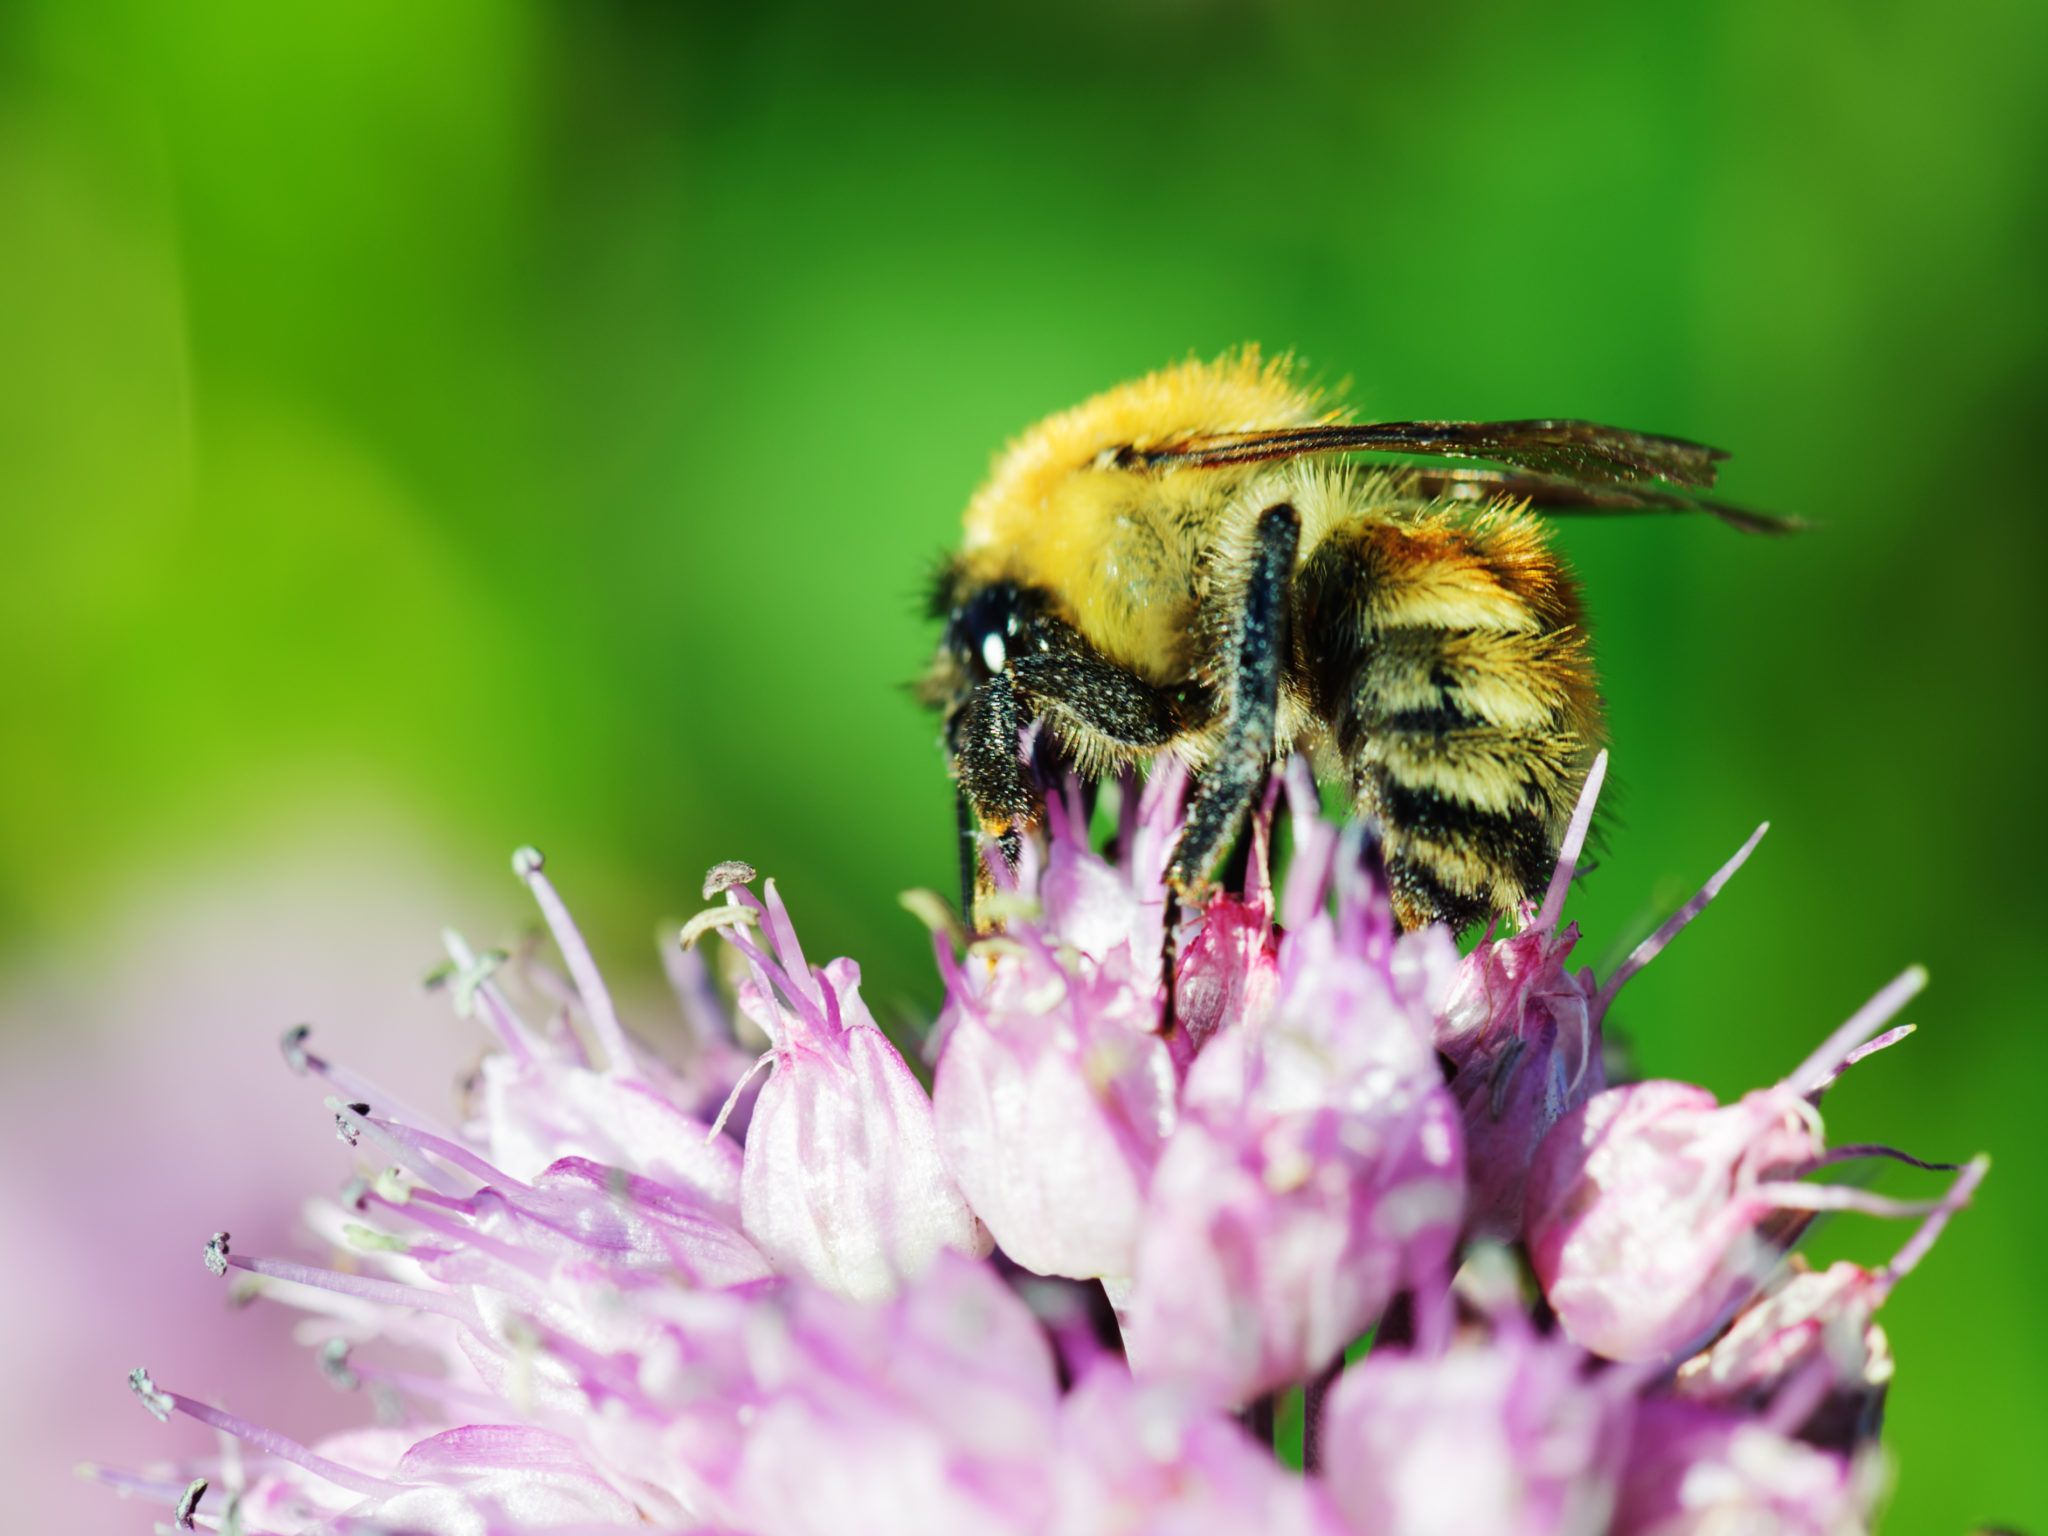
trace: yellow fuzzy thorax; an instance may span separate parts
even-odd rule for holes
[[[998,456],[990,478],[967,508],[961,563],[976,580],[1013,580],[1057,594],[1066,617],[1112,658],[1154,681],[1169,681],[1183,670],[1188,654],[1186,627],[1201,552],[1228,531],[1219,526],[1237,491],[1257,472],[1251,468],[1150,473],[1119,468],[1108,461],[1120,448],[1151,449],[1197,434],[1307,425],[1341,418],[1300,375],[1292,357],[1265,359],[1253,346],[1209,362],[1190,360],[1122,385],[1037,424]]]

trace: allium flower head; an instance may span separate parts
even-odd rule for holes
[[[674,961],[696,1049],[673,1066],[627,1030],[536,853],[514,861],[552,931],[562,971],[449,940],[448,994],[494,1037],[461,1113],[443,1123],[288,1034],[288,1063],[319,1082],[357,1176],[308,1215],[328,1262],[242,1252],[225,1231],[197,1246],[214,1274],[300,1308],[329,1380],[373,1399],[378,1423],[308,1445],[135,1372],[130,1388],[149,1414],[209,1425],[231,1449],[142,1472],[93,1474],[193,1530],[503,1536],[534,1530],[820,1536],[971,1531],[1003,1536],[1677,1533],[1860,1530],[1869,1506],[1867,1423],[1840,1437],[1831,1426],[1882,1388],[1886,1355],[1870,1313],[1975,1188],[1977,1163],[1937,1203],[1907,1206],[1805,1177],[1829,1159],[1815,1100],[1918,983],[1903,978],[1784,1082],[1725,1107],[1685,1083],[1598,1088],[1598,1018],[1613,990],[1566,973],[1561,880],[1527,927],[1460,961],[1446,933],[1398,933],[1367,835],[1323,820],[1305,766],[1276,779],[1253,823],[1245,881],[1177,914],[1162,882],[1186,793],[1176,768],[1121,787],[1110,845],[1095,847],[1081,790],[1065,783],[997,903],[1005,931],[938,948],[945,985],[932,1097],[866,1009],[852,960],[810,964],[777,889],[737,863],[714,869],[685,938],[729,944],[743,971],[730,1004],[769,1044],[750,1060],[695,958]],[[1811,1211],[1841,1207],[1929,1215],[1891,1264],[1769,1279]],[[1524,1210],[1528,1253],[1559,1332],[1530,1318],[1516,1268],[1469,1236],[1506,1219],[1533,1136]],[[1274,1393],[1299,1385],[1308,1404],[1307,1474],[1277,1460],[1267,1427]],[[1267,866],[1283,792],[1295,851],[1277,883]]]

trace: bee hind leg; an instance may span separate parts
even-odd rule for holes
[[[1294,566],[1300,538],[1300,518],[1293,507],[1283,503],[1263,510],[1256,524],[1246,587],[1225,647],[1224,728],[1217,750],[1196,786],[1168,877],[1170,888],[1183,900],[1194,901],[1223,848],[1238,832],[1269,771],[1274,754],[1280,682],[1288,657]]]

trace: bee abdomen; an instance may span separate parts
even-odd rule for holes
[[[1597,742],[1597,706],[1570,581],[1552,561],[1540,575],[1544,602],[1528,601],[1529,549],[1517,541],[1519,584],[1496,579],[1484,540],[1438,545],[1418,562],[1365,558],[1358,573],[1356,646],[1335,682],[1338,743],[1351,767],[1359,810],[1378,822],[1396,912],[1405,927],[1441,920],[1456,928],[1514,908],[1543,890],[1554,862],[1556,842]],[[1463,594],[1456,614],[1432,600],[1448,589]]]

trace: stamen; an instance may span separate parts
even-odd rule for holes
[[[81,1478],[108,1489],[120,1497],[146,1500],[151,1502],[175,1505],[182,1495],[183,1485],[159,1479],[144,1477],[121,1469],[108,1467],[95,1463],[85,1462],[75,1465],[74,1472]]]
[[[825,1012],[807,990],[798,987],[781,964],[737,929],[721,929],[721,936],[747,959],[765,1001],[779,1012],[778,996],[794,1010],[800,1020],[814,1028],[824,1028],[828,1022]]]
[[[1575,807],[1560,847],[1558,861],[1542,905],[1528,931],[1548,932],[1554,929],[1559,919],[1587,837],[1607,768],[1608,754],[1603,750],[1595,758]]]
[[[368,1116],[370,1106],[366,1103],[356,1103],[342,1104],[338,1099],[329,1099],[328,1106],[334,1113],[338,1137],[352,1148],[359,1144],[361,1134],[356,1128],[356,1118]]]
[[[1013,921],[1035,923],[1043,917],[1043,905],[1037,897],[1017,890],[996,890],[978,902],[978,912],[993,921],[1007,923]]]
[[[1931,1216],[1942,1209],[1943,1201],[1902,1201],[1876,1195],[1854,1186],[1775,1181],[1756,1184],[1749,1193],[1759,1204],[1781,1210],[1823,1212],[1851,1211],[1880,1217],[1900,1217]]]
[[[1250,826],[1251,845],[1241,897],[1247,906],[1270,913],[1272,903],[1272,822],[1277,806],[1280,784],[1279,778],[1275,776],[1269,779],[1259,805],[1253,811]]]
[[[1136,832],[1141,789],[1134,770],[1126,767],[1118,776],[1113,786],[1116,827],[1113,843],[1113,863],[1128,868]]]
[[[898,901],[900,906],[914,917],[934,935],[951,943],[956,950],[965,946],[966,934],[959,917],[948,902],[934,891],[926,888],[916,888],[899,893]]]
[[[156,1389],[145,1370],[138,1369],[130,1375],[130,1383],[153,1414],[164,1421],[173,1410],[246,1442],[344,1488],[366,1496],[388,1496],[403,1490],[400,1484],[366,1474],[320,1456],[293,1439],[179,1394]]]
[[[733,1086],[705,1137],[706,1145],[715,1142],[722,1133],[730,1117],[736,1108],[744,1088],[762,1069],[772,1063],[777,1053],[772,1049],[761,1054]]]
[[[1851,1066],[1870,1056],[1901,1042],[1916,1031],[1917,1025],[1905,1024],[1888,1030],[1847,1054],[1836,1068],[1818,1081],[1806,1093],[1807,1100],[1816,1102],[1825,1090],[1829,1087]]]
[[[194,1479],[187,1487],[176,1506],[175,1521],[179,1528],[189,1530],[196,1529],[194,1517],[199,1504],[209,1486],[207,1478],[199,1477]]]
[[[1686,904],[1632,951],[1600,991],[1594,1003],[1593,1017],[1602,1018],[1623,985],[1637,974],[1706,908],[1749,857],[1769,828],[1769,822],[1761,823],[1732,858],[1727,861]]]
[[[540,908],[573,979],[594,1036],[606,1060],[606,1071],[628,1074],[635,1069],[632,1049],[593,957],[551,882],[544,876],[542,854],[530,847],[521,847],[513,856],[513,870],[527,885]]]
[[[1856,1046],[1861,1045],[1927,984],[1928,975],[1923,967],[1912,966],[1889,984],[1824,1041],[1785,1081],[1803,1095],[1839,1073],[1841,1062]]]
[[[408,1203],[394,1201],[379,1195],[372,1195],[378,1204],[397,1212],[427,1230],[453,1239],[463,1248],[490,1255],[513,1268],[538,1279],[547,1279],[551,1273],[551,1266],[537,1254],[439,1213],[431,1214],[432,1204],[425,1200]]]
[[[1881,1144],[1846,1144],[1830,1149],[1807,1165],[1808,1171],[1842,1162],[1870,1158],[1885,1158],[1927,1171],[1940,1172],[1962,1172],[1965,1165],[1924,1161],[1899,1149]]]
[[[209,1272],[217,1278],[225,1278],[228,1269],[229,1233],[225,1231],[217,1231],[209,1238],[204,1251],[204,1262]]]
[[[1291,930],[1304,929],[1324,907],[1337,853],[1337,837],[1331,825],[1323,819],[1313,775],[1305,759],[1297,755],[1289,758],[1283,772],[1290,819],[1294,835],[1294,853],[1282,896],[1282,927]]]
[[[436,1157],[485,1184],[507,1189],[528,1189],[527,1185],[490,1163],[473,1151],[444,1137],[406,1125],[374,1117],[365,1122],[394,1143]],[[459,1192],[443,1185],[437,1180],[429,1180],[443,1193],[453,1195]],[[416,1159],[403,1158],[405,1165],[416,1169],[420,1166]]]
[[[1990,1167],[1990,1157],[1980,1154],[1965,1166],[1948,1191],[1890,1262],[1880,1272],[1888,1285],[1894,1283],[1913,1269],[1932,1246],[1951,1217],[1969,1203]]]
[[[443,945],[457,969],[454,987],[454,1003],[458,1017],[469,1017],[480,1008],[518,1064],[531,1065],[536,1058],[536,1039],[489,978],[504,958],[502,952],[490,951],[480,960],[460,934],[452,929],[443,929]]]
[[[723,1002],[712,984],[708,967],[700,954],[679,946],[658,945],[671,988],[675,995],[692,1044],[700,1050],[734,1043],[733,1026]]]
[[[298,1262],[229,1254],[225,1261],[232,1267],[273,1280],[291,1282],[369,1302],[443,1315],[482,1333],[481,1319],[473,1307],[457,1296],[397,1282],[326,1269]]]
[[[301,1023],[285,1031],[280,1042],[288,1067],[296,1074],[318,1076],[332,1086],[343,1100],[365,1102],[382,1107],[391,1115],[423,1125],[439,1128],[438,1118],[422,1112],[361,1074],[326,1059],[306,1047],[312,1026]]]

